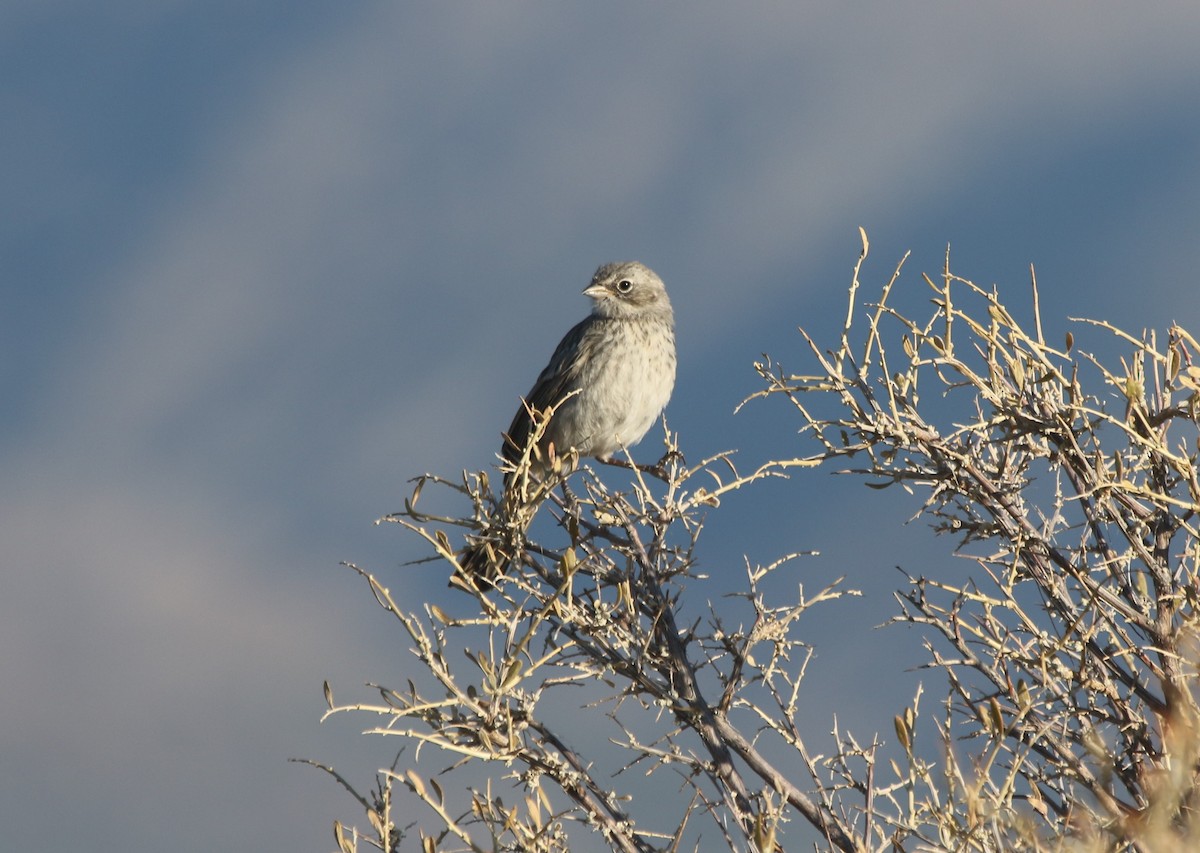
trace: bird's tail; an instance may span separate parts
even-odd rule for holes
[[[506,573],[512,561],[512,549],[503,542],[500,536],[485,535],[469,543],[457,556],[458,566],[450,578],[450,585],[465,589],[469,592],[493,590],[497,580]]]
[[[506,575],[513,564],[519,562],[525,545],[525,535],[537,505],[517,502],[515,490],[508,490],[505,495],[504,504],[478,535],[469,537],[467,545],[457,554],[457,565],[449,584],[471,592],[492,590],[500,577]]]
[[[543,447],[546,429],[557,407],[580,392],[576,389],[552,406],[537,410],[524,401],[512,428],[505,434],[502,448],[504,487],[500,504],[479,535],[471,538],[467,545],[457,556],[458,565],[449,583],[472,592],[490,590],[520,556],[525,545],[525,533],[538,507],[553,488],[578,466],[579,457],[574,448],[558,453],[552,442]]]

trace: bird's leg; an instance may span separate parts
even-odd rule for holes
[[[581,521],[582,509],[578,498],[569,487],[565,477],[559,485],[562,495],[561,506],[563,510],[562,524],[570,536],[572,548],[580,546],[582,539]]]
[[[667,469],[668,464],[677,456],[682,461],[682,455],[678,451],[672,450],[665,454],[662,458],[652,465],[645,465],[610,455],[596,457],[599,462],[610,465],[638,471],[652,476],[665,482],[670,482],[670,475]]]

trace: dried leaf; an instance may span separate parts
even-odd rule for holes
[[[424,783],[420,776],[414,770],[408,769],[405,774],[408,783],[414,792],[423,799],[427,798],[427,791]]]
[[[565,549],[559,562],[560,569],[568,578],[573,575],[578,565],[578,558],[573,547]]]
[[[1023,363],[1021,359],[1011,359],[1010,366],[1015,384],[1019,390],[1024,388],[1025,380],[1025,371]]]
[[[993,734],[1000,735],[1004,730],[1004,724],[1002,712],[999,704],[995,697],[990,697],[989,704],[991,729]]]
[[[343,825],[338,821],[334,821],[334,827],[335,839],[342,853],[355,853],[356,846],[351,838],[346,837]]]
[[[522,666],[521,661],[515,659],[507,669],[500,685],[499,692],[503,693],[508,691],[512,687],[521,680]]]
[[[367,816],[369,821],[379,837],[382,838],[386,837],[385,829],[383,819],[377,811],[373,810],[367,810]]]
[[[894,717],[894,726],[898,740],[906,752],[910,751],[911,745],[910,734],[904,720],[899,714]]]

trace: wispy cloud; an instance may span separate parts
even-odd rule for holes
[[[1189,294],[1196,226],[1194,149],[1200,120],[1178,108],[1200,77],[1200,13],[1070,4],[1044,8],[850,5],[760,11],[651,5],[564,10],[481,4],[345,10],[331,26],[292,29],[260,57],[221,39],[225,11],[214,7],[200,36],[155,18],[156,49],[136,52],[136,76],[185,74],[195,137],[174,156],[147,159],[136,205],[98,204],[139,169],[107,159],[126,131],[131,150],[152,151],[153,111],[93,151],[86,133],[56,134],[106,119],[104,97],[58,104],[62,88],[24,89],[10,73],[5,92],[27,117],[14,151],[42,153],[34,182],[17,180],[0,209],[27,236],[32,209],[57,273],[53,332],[14,329],[6,350],[39,354],[22,372],[24,409],[6,440],[0,491],[7,577],[0,603],[7,747],[19,748],[24,766],[69,767],[96,796],[93,815],[118,825],[129,802],[109,790],[114,767],[125,785],[202,767],[192,793],[221,789],[254,804],[221,815],[247,834],[261,831],[264,809],[291,809],[286,782],[264,796],[258,743],[300,738],[319,710],[296,692],[372,648],[369,604],[319,620],[358,596],[319,568],[361,553],[388,568],[414,555],[366,522],[391,508],[410,474],[488,464],[512,408],[562,332],[587,309],[579,291],[598,262],[635,255],[664,271],[679,308],[686,376],[710,378],[703,387],[681,382],[670,415],[703,445],[750,381],[720,367],[734,345],[757,353],[767,320],[792,326],[792,313],[838,297],[864,224],[883,246],[937,253],[952,238],[1060,269],[1083,263],[1072,247],[1088,239],[1088,267],[1141,272],[1147,313]],[[205,87],[204,51],[189,39],[209,38],[237,57],[238,77]],[[151,786],[139,808],[149,839],[169,837],[170,809]],[[37,814],[52,786],[49,777],[31,793],[11,790],[0,816]],[[289,847],[327,830],[333,807],[297,820]],[[1138,135],[1163,123],[1180,143],[1143,158]],[[1033,258],[997,222],[1055,235]],[[22,252],[27,268],[5,270],[12,288],[50,267]],[[1037,176],[1073,169],[1060,186],[1040,186]],[[1119,295],[1128,278],[1087,284]],[[1133,126],[1105,149],[1097,135]],[[114,244],[74,257],[101,234]],[[295,712],[283,734],[271,709]],[[216,740],[228,766],[205,760]],[[186,42],[189,66],[167,61]],[[89,216],[72,215],[72,199],[83,199]],[[119,52],[121,27],[104,30]]]

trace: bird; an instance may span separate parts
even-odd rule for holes
[[[506,495],[514,486],[514,476],[527,454],[529,475],[540,480],[552,471],[561,473],[573,458],[589,457],[612,462],[614,453],[638,444],[666,407],[675,384],[676,354],[673,310],[661,277],[637,260],[601,264],[582,293],[592,301],[590,314],[566,333],[515,414],[502,442]],[[512,558],[512,546],[485,538],[468,545],[460,558],[455,580],[469,579],[479,588],[490,588]],[[553,412],[540,430],[535,425],[549,408]],[[502,532],[509,526],[503,517],[495,530]]]

